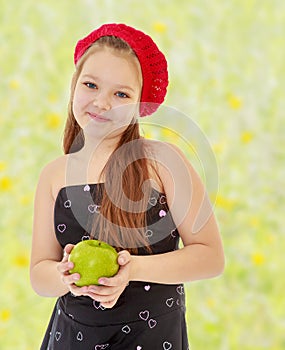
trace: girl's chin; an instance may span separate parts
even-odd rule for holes
[[[90,121],[83,129],[84,134],[89,137],[95,138],[99,138],[101,139],[105,137],[107,138],[116,137],[120,136],[126,129],[128,125],[117,124],[111,123],[104,123],[92,121]]]

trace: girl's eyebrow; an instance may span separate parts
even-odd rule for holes
[[[133,88],[127,85],[119,84],[114,84],[114,87],[120,89],[124,89],[129,90],[133,92],[135,92]],[[86,78],[94,80],[99,82],[101,81],[100,78],[97,77],[89,74],[86,74],[82,75],[82,78]]]
[[[118,84],[114,85],[116,88],[126,90],[124,89],[129,90],[131,90],[129,91],[135,92],[133,88],[129,86],[125,85]]]

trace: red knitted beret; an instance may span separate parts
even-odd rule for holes
[[[164,55],[158,48],[151,38],[151,37],[140,31],[124,24],[119,24],[114,23],[110,24],[105,24],[93,31],[77,43],[74,54],[74,61],[75,65],[87,49],[98,39],[103,36],[115,36],[120,38],[129,44],[137,56],[141,66],[143,81],[142,93],[141,97],[140,116],[145,116],[154,113],[163,101],[166,94],[168,83],[168,79],[167,62]]]

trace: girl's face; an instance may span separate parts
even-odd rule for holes
[[[142,76],[139,62],[136,57],[129,54],[121,53],[109,48],[96,47],[93,53],[87,58],[83,66],[75,87],[73,102],[73,114],[78,123],[85,132],[94,136],[119,135],[124,131],[138,113],[142,86]]]

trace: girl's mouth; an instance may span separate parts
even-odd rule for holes
[[[89,117],[93,120],[98,122],[102,122],[101,123],[110,121],[111,120],[98,114],[88,112]]]

